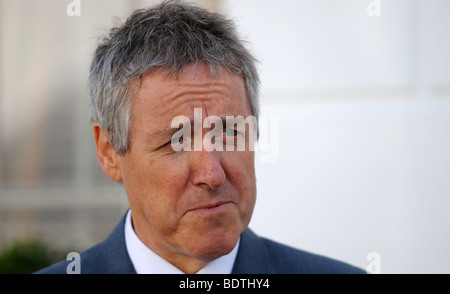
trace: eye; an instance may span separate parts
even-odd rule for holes
[[[227,129],[226,131],[225,129],[224,135],[227,137],[236,137],[238,135],[238,131],[233,129]]]
[[[172,146],[181,145],[183,144],[183,136],[179,136],[181,137],[174,137],[169,141],[160,146],[158,149],[168,148],[173,149]]]

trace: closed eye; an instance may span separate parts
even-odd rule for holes
[[[240,133],[236,130],[232,129],[227,129],[226,131],[225,129],[224,135],[227,137],[234,137],[238,135]]]
[[[173,144],[174,145],[182,144],[183,142],[183,136],[179,136],[181,137],[175,137],[163,144],[159,147],[158,148],[158,149],[167,148],[172,148]]]

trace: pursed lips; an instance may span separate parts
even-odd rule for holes
[[[209,203],[202,205],[201,205],[189,210],[188,212],[207,213],[214,213],[221,212],[227,208],[231,203],[231,201],[220,201],[218,202],[213,203]]]

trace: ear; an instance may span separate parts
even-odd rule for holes
[[[115,151],[113,146],[110,142],[108,137],[104,131],[98,123],[94,123],[93,128],[96,147],[99,162],[103,170],[106,174],[110,178],[114,181],[122,181],[122,176],[120,171],[119,160],[119,155]]]

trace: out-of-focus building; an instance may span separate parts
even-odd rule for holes
[[[84,1],[63,1],[59,0],[19,1],[1,0],[0,5],[1,38],[0,123],[0,249],[9,243],[23,238],[39,238],[60,250],[82,250],[106,237],[128,207],[126,196],[121,186],[108,179],[98,164],[89,117],[89,98],[87,88],[87,80],[90,61],[97,42],[112,26],[121,22],[135,9],[151,5],[159,1],[112,1],[106,0]],[[196,1],[208,9],[217,9],[218,1]]]

